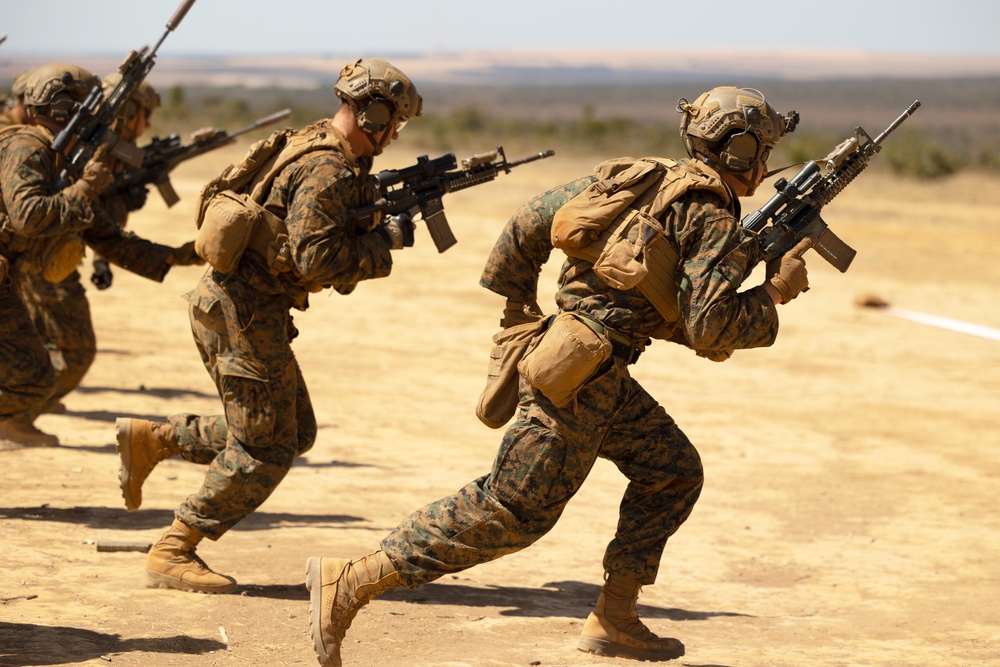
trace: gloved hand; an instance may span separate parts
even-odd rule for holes
[[[813,238],[806,237],[790,250],[780,257],[767,263],[765,288],[774,296],[775,291],[780,298],[780,303],[784,304],[790,302],[800,293],[808,288],[808,281],[806,265],[801,256],[813,245]]]
[[[92,158],[84,167],[82,173],[73,186],[84,198],[91,200],[98,196],[114,182],[114,176],[110,169],[105,162],[106,150],[102,147],[97,150]]]
[[[536,321],[542,318],[542,314],[540,308],[535,300],[530,303],[526,303],[514,301],[508,298],[504,310],[503,316],[500,322],[500,326],[505,329],[509,327]]]
[[[206,261],[195,253],[195,245],[194,241],[190,241],[175,249],[169,258],[168,263],[172,265],[182,266],[195,265],[204,265]]]
[[[140,184],[136,184],[121,191],[121,197],[126,206],[127,210],[131,212],[141,209],[146,203],[148,196],[148,186]]]
[[[99,290],[104,290],[108,288],[112,285],[113,277],[109,264],[104,258],[96,258],[93,262],[93,272],[90,281]]]
[[[380,235],[384,239],[391,249],[395,250],[413,246],[415,225],[409,215],[403,214],[391,217],[373,230]]]

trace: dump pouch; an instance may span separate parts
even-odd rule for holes
[[[230,273],[236,268],[254,233],[262,208],[246,195],[239,194],[226,190],[217,194],[207,202],[195,240],[195,252],[215,269],[223,273]]]
[[[543,334],[525,354],[517,366],[518,373],[557,407],[562,408],[571,404],[582,387],[596,375],[612,354],[612,343],[570,312],[563,312],[555,316]]]
[[[42,246],[38,260],[40,273],[45,280],[52,283],[59,283],[72,274],[77,268],[85,255],[85,246],[82,240],[76,235],[68,235],[49,240]]]
[[[519,382],[518,365],[532,341],[548,322],[548,318],[541,318],[535,321],[509,327],[499,332],[493,336],[494,345],[491,352],[486,385],[479,399],[476,410],[476,415],[482,423],[491,428],[501,428],[513,417],[518,404]]]

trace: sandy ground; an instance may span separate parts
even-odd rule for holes
[[[1000,343],[899,319],[854,305],[858,295],[876,294],[897,306],[998,327],[999,229],[995,181],[969,176],[928,186],[867,173],[828,208],[826,219],[860,254],[844,276],[810,254],[811,292],[784,308],[778,344],[715,365],[669,343],[654,344],[634,373],[698,444],[707,472],[707,486],[690,520],[668,544],[657,584],[642,592],[639,611],[654,631],[685,641],[688,655],[674,663],[691,667],[1000,664],[1000,522],[994,506],[1000,487],[1000,385],[996,373]],[[0,665],[255,666],[316,665],[308,633],[304,562],[311,555],[355,556],[368,552],[404,515],[487,471],[501,437],[473,416],[502,302],[477,284],[481,265],[502,224],[517,206],[542,190],[585,172],[590,164],[557,157],[444,200],[460,245],[439,256],[421,228],[415,248],[399,253],[392,278],[364,284],[350,297],[316,294],[309,311],[295,317],[302,336],[295,343],[320,423],[319,440],[261,510],[216,543],[206,542],[199,551],[209,564],[241,582],[238,595],[208,596],[143,588],[143,553],[98,553],[96,541],[154,541],[171,521],[173,508],[199,485],[203,469],[179,460],[163,462],[147,481],[143,509],[127,514],[118,491],[113,421],[119,416],[159,419],[176,412],[218,413],[221,404],[191,342],[183,294],[199,279],[201,268],[177,268],[161,286],[118,270],[112,290],[90,293],[100,352],[82,387],[67,398],[68,413],[42,416],[39,425],[62,439],[60,448],[0,451]],[[573,643],[598,593],[603,549],[613,533],[624,479],[602,460],[554,530],[531,549],[412,591],[394,591],[364,608],[347,637],[344,664],[380,666],[613,665],[619,662],[579,652]],[[131,224],[136,233],[172,244],[191,238],[195,193],[233,155],[220,152],[181,167],[174,180],[183,202],[168,210],[155,196]],[[551,311],[555,266],[547,266],[540,301]],[[413,156],[389,153],[381,166],[402,166]]]

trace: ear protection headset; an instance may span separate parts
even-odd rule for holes
[[[356,115],[357,122],[360,129],[370,134],[378,133],[390,125],[393,118],[393,110],[391,102],[382,98],[376,97],[370,97],[367,102],[362,108],[360,105]]]

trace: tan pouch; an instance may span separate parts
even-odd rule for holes
[[[546,320],[542,318],[536,321],[508,327],[493,336],[494,346],[491,351],[486,384],[477,404],[476,415],[484,424],[491,428],[501,428],[514,416],[518,402],[518,365],[533,338],[537,335]]]
[[[608,241],[603,250],[594,264],[594,271],[611,287],[621,290],[628,290],[637,286],[649,273],[645,250],[663,236],[663,226],[659,221],[638,210],[633,210],[625,218]]]
[[[612,353],[612,344],[571,313],[560,313],[552,321],[549,327],[535,346],[526,353],[517,366],[518,372],[557,407],[565,407],[571,403],[579,391],[599,370]]]
[[[553,218],[551,236],[553,247],[563,249],[581,248],[597,240],[614,222],[625,209],[633,205],[637,198],[658,181],[664,168],[662,163],[652,160],[633,161],[630,157],[601,163],[596,169],[597,180],[557,210]]]
[[[85,247],[81,239],[76,236],[65,236],[46,243],[42,250],[39,260],[40,273],[45,280],[52,283],[59,283],[73,273],[85,256]]]
[[[219,272],[229,273],[236,268],[252,237],[260,217],[261,208],[247,196],[225,190],[212,197],[205,208],[203,217],[195,239],[195,252]]]

